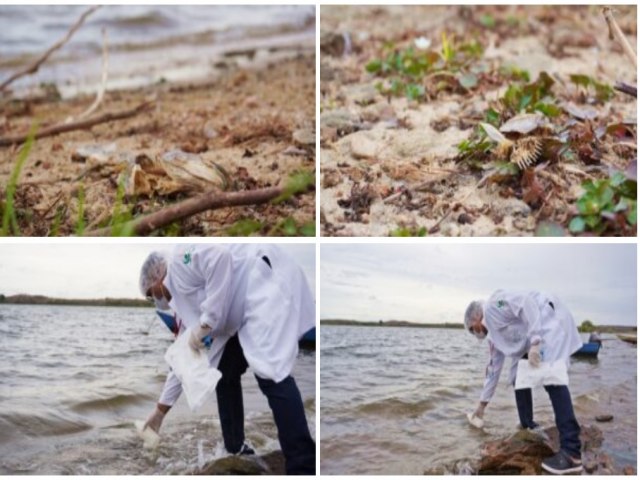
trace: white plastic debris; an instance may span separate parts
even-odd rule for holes
[[[538,367],[532,367],[527,360],[519,360],[517,370],[515,390],[530,388],[547,385],[568,385],[568,376],[567,365],[564,360],[560,360],[552,362],[541,362]]]
[[[198,411],[215,392],[216,385],[221,377],[221,373],[217,369],[210,366],[206,353],[202,350],[195,352],[191,349],[188,343],[191,332],[191,328],[181,334],[173,344],[168,349],[165,355],[165,359],[172,369],[173,373],[177,376],[181,383],[184,392],[186,396],[188,405],[192,412]]]
[[[470,424],[475,427],[479,429],[482,429],[484,425],[484,420],[478,417],[473,413],[467,413],[467,418]]]

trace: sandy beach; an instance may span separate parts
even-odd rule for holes
[[[128,43],[112,49],[107,90],[94,116],[141,109],[128,117],[36,140],[22,168],[13,200],[19,233],[26,236],[86,234],[119,221],[138,217],[214,189],[236,192],[286,185],[292,174],[302,172],[312,179],[315,169],[315,29],[312,23],[274,28],[252,26],[250,33],[235,39],[231,31],[181,33],[181,37],[155,38],[134,48]],[[75,83],[64,81],[34,85],[32,80],[4,99],[0,123],[0,138],[26,133],[35,121],[39,132],[70,119],[73,123],[91,105],[100,86],[100,53],[90,58],[63,59],[42,74],[45,81],[60,70],[73,74],[58,74],[59,79],[83,77]],[[281,202],[232,207],[203,212],[153,230],[154,235],[312,235],[315,215],[315,196],[312,190]],[[0,183],[6,185],[18,158],[19,143],[0,148]],[[78,74],[84,63],[98,66]]]
[[[321,234],[331,236],[441,235],[446,236],[522,236],[581,233],[568,227],[577,212],[576,203],[584,194],[583,181],[608,178],[612,171],[635,170],[635,141],[632,133],[624,146],[608,134],[582,147],[573,140],[559,140],[576,155],[542,153],[526,175],[517,169],[504,171],[498,153],[487,144],[482,155],[467,155],[459,146],[478,137],[479,122],[494,122],[499,128],[520,109],[507,113],[502,98],[526,84],[535,85],[546,71],[553,84],[540,98],[539,103],[521,110],[530,114],[543,109],[549,123],[546,134],[559,138],[570,130],[569,137],[628,121],[635,132],[636,100],[617,91],[606,101],[586,100],[570,79],[574,74],[585,75],[609,86],[622,79],[634,84],[635,71],[620,47],[610,40],[600,7],[511,6],[497,7],[413,6],[327,6],[322,8],[321,41]],[[631,43],[636,44],[636,8],[624,6],[616,15]],[[627,228],[594,230],[596,235],[635,235],[635,222]],[[589,110],[588,121],[570,103]],[[538,228],[549,223],[554,225],[553,233]],[[526,95],[519,107],[532,100]],[[497,166],[499,175],[489,173]]]

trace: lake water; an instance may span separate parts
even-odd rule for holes
[[[160,448],[154,453],[144,452],[132,422],[137,419],[146,419],[153,408],[161,390],[168,368],[163,357],[173,338],[152,309],[127,308],[27,306],[0,305],[0,474],[164,474],[187,473],[207,461],[224,455],[215,399],[201,412],[192,415],[183,396],[165,418]],[[266,399],[249,370],[243,377],[247,437],[260,454],[279,449],[277,434]],[[315,437],[315,352],[301,352],[293,373],[304,399],[308,423]]]
[[[275,49],[298,48],[303,45],[314,45],[315,33],[315,7],[288,5],[273,6],[149,5],[109,5],[101,8],[92,14],[64,47],[55,53],[41,68],[38,73],[16,82],[14,86],[30,87],[43,82],[55,82],[64,96],[94,89],[101,76],[102,62],[102,30],[106,29],[109,40],[109,88],[133,87],[163,80],[176,80],[196,78],[215,71],[215,64],[226,58],[230,52],[241,50],[254,50],[257,57],[266,56]],[[0,79],[30,63],[66,34],[69,28],[88,7],[78,5],[21,5],[15,6],[0,6]],[[236,64],[248,59],[238,55]]]
[[[378,327],[321,326],[320,419],[321,417],[321,474],[422,474],[427,471],[452,471],[453,466],[478,458],[481,443],[516,432],[518,420],[513,391],[506,383],[508,362],[503,371],[499,387],[485,414],[485,432],[478,431],[468,425],[465,414],[475,408],[481,391],[489,347],[462,330]],[[570,370],[570,387],[579,421],[594,424],[594,416],[601,413],[614,413],[614,422],[597,425],[604,431],[604,448],[618,465],[636,465],[637,419],[637,366],[635,346],[608,335],[597,361],[573,360]],[[543,389],[534,391],[535,419],[545,427],[554,425],[550,401]]]

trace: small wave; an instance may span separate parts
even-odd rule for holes
[[[150,27],[170,27],[174,25],[175,21],[167,15],[158,11],[148,11],[150,12],[141,13],[137,15],[119,16],[115,18],[104,20],[102,23],[106,26],[130,29],[138,29],[141,27],[149,28]]]
[[[141,394],[119,394],[110,397],[95,399],[77,403],[71,406],[71,410],[80,413],[99,410],[107,410],[119,408],[138,403],[146,402],[151,398],[147,395]]]
[[[61,435],[81,432],[92,428],[92,426],[82,421],[74,419],[66,418],[59,414],[39,415],[32,415],[20,413],[5,413],[0,415],[0,442],[11,441],[15,440],[16,433],[31,436],[42,436]]]
[[[378,415],[410,417],[416,417],[427,411],[432,410],[435,406],[430,400],[421,400],[416,402],[412,402],[394,397],[379,401],[362,404],[355,408],[357,412],[369,415]]]

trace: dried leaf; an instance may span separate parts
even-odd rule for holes
[[[523,113],[525,114],[520,114],[510,119],[500,127],[500,131],[505,133],[516,132],[514,133],[526,134],[533,131],[545,123],[544,116],[539,113],[528,114],[530,113]]]

